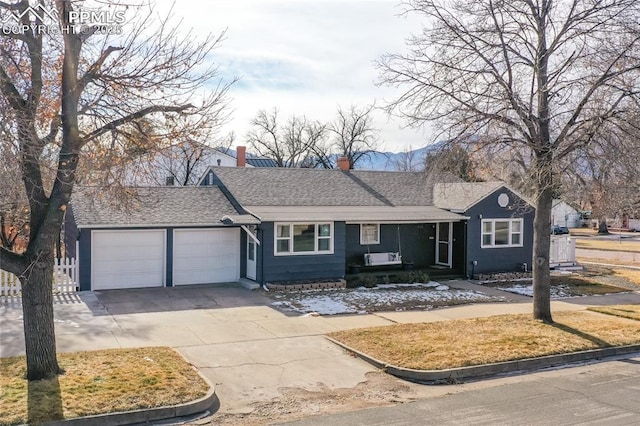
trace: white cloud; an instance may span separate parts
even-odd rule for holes
[[[233,120],[225,129],[235,131],[241,143],[248,128],[248,122],[260,108],[278,107],[283,115],[304,114],[313,119],[332,120],[338,105],[369,104],[377,100],[379,105],[395,93],[392,89],[376,87],[377,72],[373,62],[386,52],[401,52],[404,48],[404,39],[420,28],[419,20],[397,16],[402,10],[397,6],[397,0],[258,0],[213,0],[181,2],[176,4],[173,12],[186,30],[193,28],[196,34],[219,33],[227,28],[226,39],[212,57],[225,78],[239,76],[243,79],[230,91],[234,109]],[[403,123],[396,119],[389,120],[381,111],[376,116],[376,126],[380,129],[385,149],[396,151],[410,145],[418,148],[430,138],[421,131],[399,129]],[[168,8],[168,3],[161,1],[160,13]]]

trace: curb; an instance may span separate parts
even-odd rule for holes
[[[564,354],[554,355],[488,364],[439,370],[417,370],[400,367],[388,364],[352,348],[332,338],[325,336],[330,341],[387,373],[403,379],[418,382],[435,382],[450,381],[463,378],[479,378],[508,373],[529,371],[560,366],[592,360],[596,360],[640,352],[640,344],[589,350]]]
[[[196,371],[201,379],[210,387],[206,395],[196,400],[176,405],[150,408],[122,412],[108,413],[49,422],[44,423],[45,426],[102,426],[106,425],[113,426],[152,422],[174,418],[188,416],[206,411],[215,405],[219,401],[215,392],[215,386],[204,376],[197,369]]]

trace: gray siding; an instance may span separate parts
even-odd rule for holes
[[[334,254],[278,256],[274,256],[274,241],[275,231],[273,222],[264,222],[262,226],[261,245],[258,267],[259,281],[264,283],[269,282],[294,281],[320,279],[330,279],[343,277],[345,273],[345,222],[334,222]]]
[[[346,224],[346,256],[347,264],[353,263],[362,265],[364,261],[364,254],[380,252],[401,252],[404,261],[413,261],[416,267],[426,267],[434,264],[435,256],[435,224],[428,223],[424,224],[380,224],[380,244],[366,245],[360,245],[360,224]]]
[[[466,274],[470,276],[479,273],[518,271],[522,270],[522,264],[527,263],[529,269],[531,269],[533,237],[533,228],[534,208],[505,188],[500,188],[467,211],[465,215],[470,217],[467,227],[467,252],[466,261],[467,269]],[[498,219],[501,218],[523,218],[523,247],[481,248],[481,238],[482,232],[481,227],[482,219]],[[508,193],[510,200],[510,204],[503,208],[498,205],[498,196],[502,193]],[[472,265],[475,259],[477,265]]]

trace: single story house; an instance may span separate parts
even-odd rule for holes
[[[99,200],[77,194],[72,199],[66,230],[68,246],[79,241],[80,286],[82,290],[150,286],[165,286],[236,281],[242,277],[260,284],[343,278],[350,264],[377,267],[387,267],[409,262],[416,268],[437,267],[464,276],[491,272],[520,271],[529,267],[532,257],[533,209],[522,197],[500,182],[435,184],[423,173],[277,168],[210,167],[197,187],[163,187],[139,189],[137,193],[140,203],[131,211],[119,211]]]
[[[581,215],[579,211],[564,201],[559,199],[554,199],[552,202],[552,221],[551,225],[556,225],[569,228],[576,228],[580,226]]]

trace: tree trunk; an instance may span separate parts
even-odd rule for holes
[[[22,300],[27,370],[27,377],[29,381],[51,378],[64,372],[59,366],[56,355],[56,346],[54,324],[53,301],[53,261],[52,252],[41,256],[38,260],[34,261],[21,279],[22,289]]]
[[[609,234],[608,228],[607,226],[607,222],[605,217],[603,217],[599,219],[598,224],[598,234]]]
[[[533,299],[534,306],[533,313],[534,319],[541,320],[546,323],[552,323],[550,303],[550,268],[549,264],[550,244],[550,231],[552,200],[553,195],[551,188],[544,188],[538,196],[534,221],[534,235],[532,268],[533,272]]]

